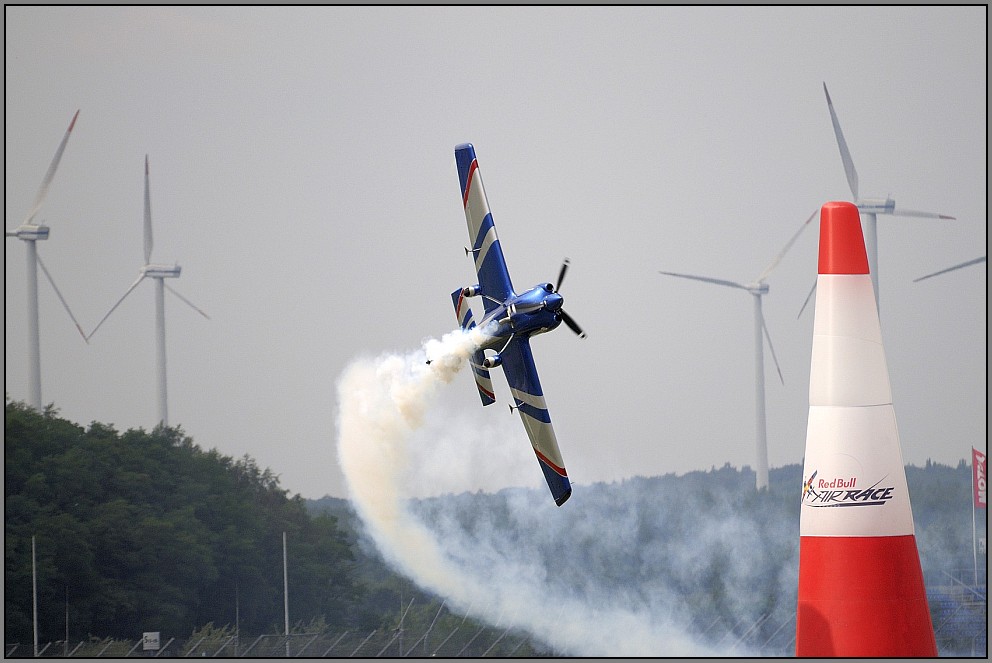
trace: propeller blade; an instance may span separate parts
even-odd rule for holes
[[[22,225],[30,224],[34,217],[40,209],[43,203],[50,185],[53,180],[58,166],[66,145],[79,113],[78,109],[73,117],[67,130],[61,142],[58,147],[54,157],[43,180],[32,207]]]
[[[968,266],[982,262],[987,262],[987,256],[983,256],[938,271],[918,278],[913,280],[916,282],[952,271]]]
[[[144,200],[144,249],[145,265],[149,264],[153,246],[153,239],[151,219],[150,198],[149,173],[148,157],[146,153],[145,162],[145,177]]]
[[[37,261],[46,277],[53,288],[63,306],[69,315],[83,339],[88,345],[88,340],[79,323],[72,312],[43,261],[40,255],[37,256]]]
[[[764,335],[768,343],[776,369],[780,378],[781,383],[784,385],[784,380],[774,349],[771,338],[766,325],[763,315],[761,317],[761,322]]]
[[[936,213],[919,211],[902,209],[903,208],[896,208],[892,210],[891,215],[898,216],[920,218],[928,218],[948,220],[956,220],[956,217]]]
[[[199,313],[207,319],[210,319],[209,315],[199,308],[169,285],[164,283],[166,289],[167,289],[181,300]]]
[[[764,281],[772,270],[776,267],[789,249],[795,242],[803,231],[815,217],[819,210],[814,211],[787,243],[781,251],[756,280],[760,283]]]
[[[561,267],[560,270],[554,291],[555,293],[559,292],[566,273],[568,268],[570,264],[570,260],[567,258],[565,258]]]
[[[814,281],[813,285],[798,314],[797,315],[797,320],[801,315],[803,311],[804,311],[812,296],[816,289],[816,281]]]
[[[659,271],[659,273],[688,279],[697,280],[710,283],[744,289],[748,288],[744,285],[731,281],[707,277],[699,276],[663,271]]]
[[[579,326],[564,310],[559,310],[560,314],[564,323],[575,333],[581,338],[586,338],[586,334]]]
[[[834,130],[837,140],[847,179],[855,201],[858,201],[858,176],[852,158],[845,140],[827,88],[824,81],[823,85]]]
[[[143,272],[131,285],[124,294],[113,306],[90,333],[85,337],[88,342],[104,322],[123,301],[140,283],[145,277]]]

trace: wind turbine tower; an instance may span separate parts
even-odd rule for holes
[[[164,283],[166,278],[179,278],[182,268],[177,264],[172,265],[154,264],[150,262],[153,245],[153,238],[151,218],[148,156],[145,160],[144,217],[144,265],[140,270],[137,278],[86,338],[91,338],[112,313],[123,301],[146,277],[155,280],[155,314],[157,383],[158,423],[168,426],[168,410],[166,362],[164,293],[166,287],[181,300],[206,318],[209,316],[172,288]]]
[[[662,271],[658,273],[672,276],[706,282],[745,290],[753,296],[754,327],[755,379],[755,427],[756,465],[756,490],[767,489],[769,483],[765,403],[765,391],[763,341],[767,339],[774,363],[781,381],[784,381],[764,319],[762,309],[762,297],[769,292],[769,287],[765,280],[780,261],[805,228],[815,218],[816,211],[804,223],[770,264],[752,283],[742,283],[709,277]]]
[[[86,338],[80,326],[43,262],[38,254],[36,242],[49,239],[50,227],[42,223],[35,224],[35,219],[42,206],[79,113],[77,109],[47,171],[29,213],[18,227],[12,231],[5,231],[5,237],[14,237],[25,242],[27,258],[26,265],[28,346],[28,404],[38,411],[42,408],[40,356],[40,335],[37,269],[39,265],[55,291],[61,303],[75,324],[81,335]]]
[[[843,134],[825,82],[823,85],[830,115],[849,186],[862,220],[864,239],[871,279],[873,286],[877,308],[880,308],[878,278],[877,215],[882,214],[896,216],[952,220],[956,217],[935,213],[901,209],[897,209],[891,195],[884,198],[860,198],[859,192],[858,176],[849,150]]]

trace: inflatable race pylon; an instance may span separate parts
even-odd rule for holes
[[[802,486],[796,646],[797,657],[934,657],[938,655],[914,532],[914,526],[874,293],[869,271],[858,208],[849,202],[828,202],[821,209],[819,255],[809,393],[809,413]]]

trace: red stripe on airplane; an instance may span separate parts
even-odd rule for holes
[[[467,200],[471,189],[472,181],[475,172],[478,168],[478,164],[477,159],[473,159],[469,169],[469,172],[467,177],[465,190],[463,193],[463,208],[467,206]]]
[[[552,462],[545,456],[539,451],[535,449],[535,452],[540,461],[544,463],[553,469],[558,474],[563,477],[567,477],[567,473],[564,467],[559,467]]]

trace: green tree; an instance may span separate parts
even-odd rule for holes
[[[5,407],[5,640],[29,643],[32,637],[32,588],[31,537],[35,537],[38,586],[39,638],[54,640],[64,637],[67,603],[70,637],[84,639],[91,634],[130,639],[149,629],[181,637],[206,622],[234,624],[237,612],[242,630],[258,633],[281,621],[283,611],[282,532],[288,533],[291,607],[300,619],[347,620],[359,591],[353,572],[353,556],[347,538],[331,515],[310,516],[301,497],[290,497],[269,469],[261,470],[249,456],[238,460],[199,448],[179,427],[157,427],[153,430],[133,429],[120,434],[111,426],[94,422],[86,429],[60,418],[52,407],[40,413],[8,398]]]

